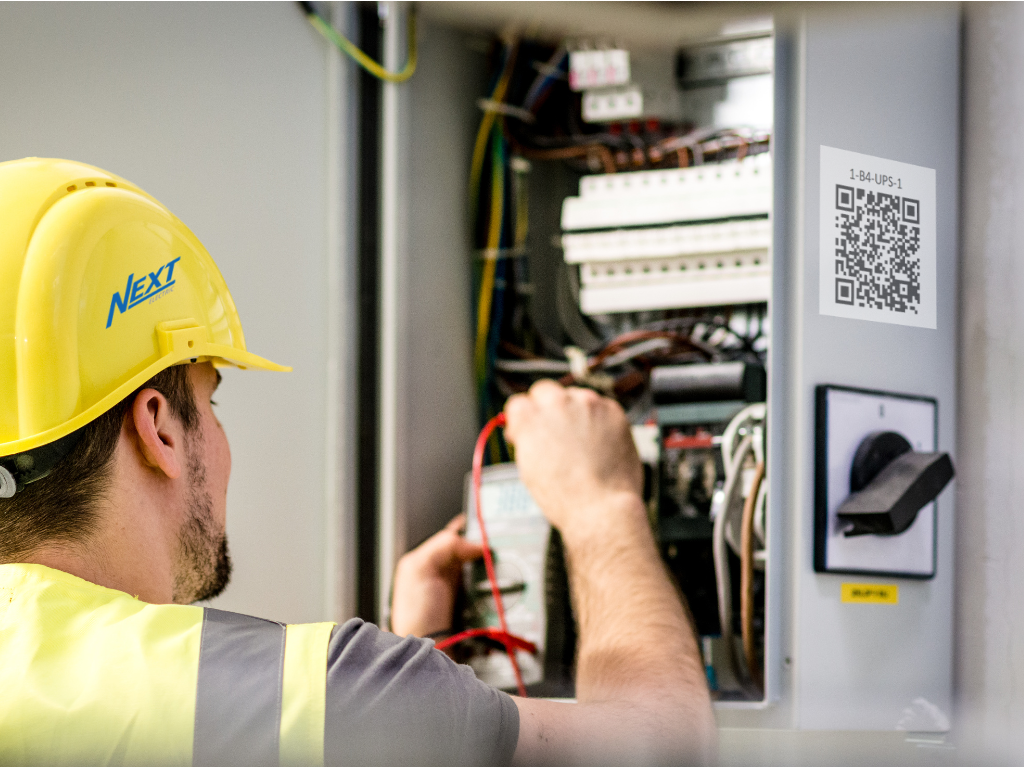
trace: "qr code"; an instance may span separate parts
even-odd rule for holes
[[[919,200],[837,184],[835,200],[837,233],[835,255],[835,300],[837,304],[919,314],[921,302],[921,236]]]

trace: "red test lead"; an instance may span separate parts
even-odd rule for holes
[[[484,562],[499,621],[500,628],[472,629],[459,633],[435,645],[438,649],[443,650],[463,640],[475,637],[486,637],[502,643],[510,660],[516,680],[519,696],[526,697],[527,693],[515,653],[517,648],[532,653],[536,653],[536,646],[528,641],[510,634],[508,630],[501,593],[499,588],[482,512],[481,493],[483,458],[484,450],[488,440],[495,428],[504,427],[506,422],[504,413],[499,413],[485,424],[478,437],[475,447],[472,466],[473,495],[476,517],[480,531]]]

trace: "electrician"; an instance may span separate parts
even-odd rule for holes
[[[0,762],[7,764],[449,764],[692,761],[714,758],[714,723],[695,639],[656,552],[639,493],[641,472],[621,408],[593,393],[542,383],[507,404],[508,429],[525,483],[565,540],[580,631],[576,705],[514,698],[487,686],[420,637],[451,622],[454,571],[481,551],[448,529],[404,557],[395,576],[394,627],[403,638],[362,622],[286,625],[190,604],[219,594],[230,576],[224,521],[231,452],[210,404],[222,367],[288,370],[249,352],[231,296],[211,257],[190,231],[157,201],[124,179],[80,163],[32,158],[0,164],[0,654]]]

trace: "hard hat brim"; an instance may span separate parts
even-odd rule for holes
[[[209,342],[206,328],[190,320],[185,321],[160,323],[156,330],[160,353],[157,360],[123,383],[94,405],[58,427],[14,441],[0,444],[0,457],[21,453],[55,441],[72,433],[101,415],[138,389],[163,370],[178,364],[210,362],[219,367],[229,365],[243,370],[251,369],[290,373],[291,367],[278,364],[242,349]]]

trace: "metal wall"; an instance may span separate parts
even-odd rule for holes
[[[836,384],[937,397],[939,449],[955,455],[957,404],[958,161],[960,28],[957,6],[890,7],[814,9],[801,21],[792,86],[797,97],[790,114],[793,173],[798,182],[775,207],[787,206],[794,239],[788,253],[776,255],[789,260],[790,274],[785,296],[775,298],[789,315],[786,357],[788,412],[784,421],[773,424],[787,490],[778,513],[788,529],[792,637],[784,652],[792,671],[793,725],[803,729],[944,731],[952,715],[954,489],[946,489],[938,501],[937,572],[932,580],[899,579],[899,605],[854,605],[840,602],[840,585],[845,581],[893,583],[894,579],[819,574],[812,571],[814,456],[814,386]],[[819,154],[823,145],[935,169],[937,192],[937,329],[925,329],[827,316],[819,313]]]
[[[1024,752],[1019,735],[1024,718],[1024,678],[1020,672],[1024,654],[1024,526],[1021,521],[1024,475],[1021,471],[1024,424],[1024,359],[1020,341],[1024,335],[1024,238],[1024,155],[1020,148],[1021,127],[1024,123],[1024,7],[1017,3],[969,3],[964,6],[963,155],[960,363],[960,396],[957,553],[957,649],[958,737],[979,762],[1021,764]]]

